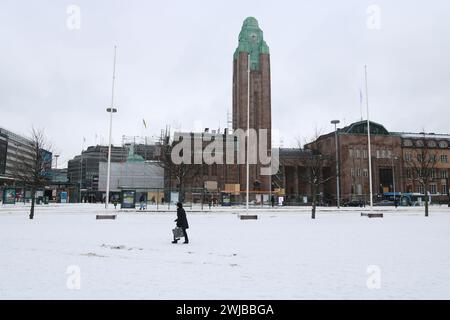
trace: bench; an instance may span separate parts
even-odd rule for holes
[[[383,213],[369,213],[368,216],[370,218],[383,218]]]
[[[241,220],[257,220],[258,216],[256,215],[241,215],[239,216]]]
[[[99,220],[114,220],[116,219],[116,215],[96,215],[96,219]]]

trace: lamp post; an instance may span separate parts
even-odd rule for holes
[[[106,194],[105,209],[108,209],[109,200],[110,182],[110,178],[111,156],[111,150],[112,128],[112,119],[113,113],[117,113],[117,110],[114,106],[114,95],[115,79],[116,57],[116,45],[114,48],[114,57],[113,74],[111,102],[111,107],[106,109],[106,111],[110,114],[109,129],[109,134],[108,153],[107,174],[107,181]]]
[[[111,157],[111,147],[112,127],[112,115],[117,112],[117,109],[113,108],[107,108],[106,110],[109,114],[110,112],[109,132],[108,156],[107,169],[107,179],[106,196],[105,207],[107,210],[109,202],[110,182],[110,177]]]
[[[368,90],[367,71],[367,67],[366,65],[364,66],[365,76],[366,100],[367,116],[367,127],[368,149],[369,171],[369,180],[370,208],[371,212],[373,209],[373,198],[372,177],[372,164],[371,143],[370,130],[369,109],[369,105]]]
[[[450,195],[449,184],[448,186],[449,179],[447,175],[446,182],[446,189],[447,193],[448,207],[450,207]]]
[[[249,159],[250,139],[250,135],[249,131],[250,121],[249,119],[250,115],[250,82],[251,58],[250,54],[248,54],[247,69],[247,138],[246,151],[247,155],[246,160],[246,212],[248,215],[249,205]]]
[[[339,184],[340,186],[339,179],[339,166],[338,147],[338,143],[337,128],[337,124],[341,123],[340,122],[339,120],[333,120],[332,119],[331,124],[334,124],[335,128],[335,137],[336,157],[336,191],[337,207],[339,210],[340,206],[340,193]]]
[[[18,166],[19,168],[18,154],[19,144],[17,143],[15,143],[15,148],[16,146],[15,151],[15,174],[17,174]],[[17,181],[17,177],[14,177],[14,186],[15,186]]]
[[[393,185],[394,201],[394,205],[396,202],[396,196],[395,179],[395,171],[394,160],[398,160],[398,158],[399,157],[395,156],[391,158],[392,164],[392,169]]]
[[[79,187],[79,201],[81,204],[82,200],[81,194],[82,186],[82,166],[83,162],[82,164],[83,156],[83,149],[80,157],[80,170]]]

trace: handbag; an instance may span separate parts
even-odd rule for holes
[[[185,236],[183,231],[182,228],[178,227],[177,227],[172,230],[173,232],[174,238],[180,238]]]

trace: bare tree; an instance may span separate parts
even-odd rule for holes
[[[17,155],[16,164],[14,175],[16,180],[22,182],[24,186],[31,189],[31,205],[29,217],[30,219],[34,219],[35,199],[36,193],[38,189],[43,187],[48,184],[49,180],[45,174],[47,169],[50,169],[51,159],[46,158],[50,153],[51,146],[47,141],[43,130],[38,130],[32,127],[30,140],[31,146],[31,158],[24,155]]]
[[[305,169],[304,173],[300,175],[300,179],[309,184],[311,188],[312,196],[312,213],[311,218],[315,220],[317,201],[317,194],[319,193],[320,187],[329,181],[335,178],[331,171],[325,169],[329,169],[332,164],[332,158],[322,154],[322,141],[319,139],[320,135],[317,129],[314,137],[305,143],[305,150],[307,152],[304,158],[304,165]],[[297,140],[301,149],[300,141],[301,140],[297,139]]]
[[[405,157],[405,162],[407,171],[410,170],[410,174],[406,177],[411,181],[416,181],[423,188],[425,197],[425,216],[428,217],[429,215],[429,202],[428,191],[430,182],[434,181],[436,172],[437,157],[437,153],[430,148],[429,143],[425,139],[425,133],[423,139],[419,141],[421,141],[419,148],[415,148],[412,152]]]
[[[184,187],[187,176],[194,175],[198,170],[197,166],[193,164],[187,164],[183,162],[179,164],[175,164],[172,160],[172,151],[176,143],[170,141],[170,134],[167,130],[161,137],[156,154],[157,165],[164,169],[164,174],[170,182],[174,179],[177,185],[180,197],[179,199],[181,202],[184,201]]]

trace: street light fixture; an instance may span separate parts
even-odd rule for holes
[[[340,193],[339,184],[340,186],[339,179],[339,166],[338,147],[338,143],[337,128],[337,124],[341,123],[340,122],[339,120],[333,120],[332,119],[331,124],[334,124],[335,128],[335,137],[336,157],[336,186],[337,194],[336,192],[337,203],[337,207],[339,210],[340,206]]]

